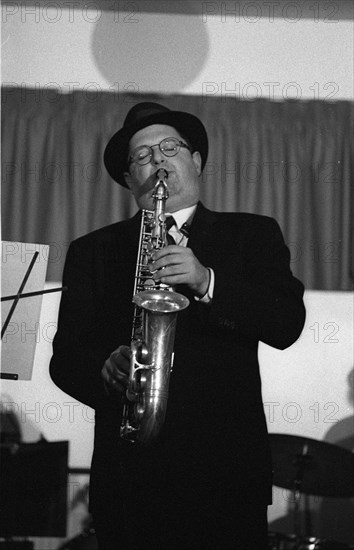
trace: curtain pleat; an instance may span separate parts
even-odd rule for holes
[[[238,211],[258,213],[276,218],[282,229],[291,253],[291,268],[308,289],[347,290],[352,289],[353,273],[351,266],[352,229],[353,129],[353,102],[298,101],[274,102],[267,100],[245,101],[228,98],[187,96],[121,95],[106,93],[90,95],[87,91],[53,96],[37,91],[24,94],[22,90],[4,88],[2,98],[2,239],[12,241],[47,243],[51,245],[47,278],[59,282],[68,245],[71,240],[90,231],[129,217],[135,213],[136,206],[130,193],[110,179],[103,164],[103,151],[111,135],[120,128],[129,109],[139,101],[157,101],[172,109],[188,111],[199,117],[206,126],[210,143],[209,157],[201,180],[201,198],[207,207],[220,211]]]

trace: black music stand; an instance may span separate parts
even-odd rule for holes
[[[1,333],[2,346],[1,357],[0,378],[11,380],[31,380],[38,331],[42,298],[43,294],[66,290],[63,287],[43,290],[45,279],[49,250],[48,245],[4,241],[2,245],[1,280],[2,293],[1,302],[1,311],[3,322]]]
[[[1,445],[0,510],[0,536],[6,539],[5,548],[13,549],[20,543],[10,541],[12,537],[66,537],[67,497],[68,447],[68,441],[42,442],[27,444],[6,443]],[[19,547],[25,548],[26,541]]]

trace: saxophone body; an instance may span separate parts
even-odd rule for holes
[[[161,168],[157,173],[157,181],[153,191],[154,211],[142,210],[142,217],[133,298],[134,312],[131,342],[131,355],[128,387],[124,399],[120,437],[129,441],[143,445],[148,445],[158,437],[164,422],[167,408],[169,381],[173,363],[173,350],[178,312],[188,307],[189,302],[186,297],[174,291],[170,286],[155,282],[149,269],[150,256],[154,251],[166,246],[166,224],[165,205],[168,198],[167,178],[169,174]]]

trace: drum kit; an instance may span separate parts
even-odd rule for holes
[[[268,539],[268,550],[354,550],[354,546],[328,539],[304,536],[300,534],[300,494],[327,497],[349,498],[354,496],[354,453],[332,444],[308,438],[283,434],[270,434],[270,440],[273,463],[273,484],[279,487],[287,489],[292,493],[294,533],[290,535],[281,533],[269,532]]]

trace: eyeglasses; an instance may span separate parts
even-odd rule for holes
[[[191,150],[189,146],[176,138],[170,137],[164,139],[159,143],[151,146],[143,145],[138,147],[133,151],[128,160],[129,164],[134,162],[140,165],[145,165],[149,163],[151,159],[153,154],[153,150],[152,148],[158,145],[160,151],[167,157],[171,157],[176,156],[179,152],[181,148],[185,148]]]

